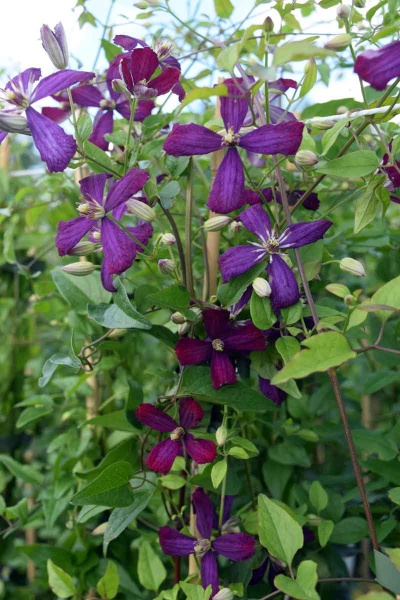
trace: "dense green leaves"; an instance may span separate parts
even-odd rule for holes
[[[132,476],[133,472],[132,466],[128,462],[122,461],[118,461],[108,467],[93,481],[84,487],[71,498],[70,503],[77,505],[103,505],[113,507],[120,507],[128,506],[133,500],[133,496],[132,489],[128,482]]]

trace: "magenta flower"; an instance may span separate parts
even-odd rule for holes
[[[367,50],[358,55],[355,63],[354,70],[357,75],[363,80],[368,82],[374,88],[380,91],[385,88],[389,81],[400,76],[400,41],[395,41],[375,50]]]
[[[116,209],[143,188],[149,177],[148,172],[138,169],[131,169],[127,174],[111,186],[104,201],[104,193],[105,185],[109,176],[105,174],[90,175],[80,181],[81,190],[83,197],[78,207],[80,216],[69,221],[61,221],[58,226],[56,243],[60,256],[68,254],[84,236],[90,232],[97,235],[96,240],[101,242],[104,254],[101,272],[103,287],[112,292],[116,290],[113,284],[113,274],[120,274],[129,268],[135,259],[137,252],[141,252],[142,248],[131,238],[112,220],[106,215]],[[136,226],[125,228],[143,245],[147,245],[152,233],[152,227],[147,222]]]
[[[240,275],[263,260],[268,259],[267,271],[272,292],[271,297],[272,307],[276,310],[293,305],[299,300],[300,294],[297,282],[291,269],[280,255],[282,250],[301,247],[321,239],[333,222],[325,220],[318,220],[311,222],[301,222],[291,225],[279,236],[272,230],[269,218],[262,206],[256,204],[244,210],[239,217],[245,227],[258,238],[258,242],[251,242],[247,245],[236,246],[227,250],[219,259],[222,276],[224,283]]]
[[[140,422],[158,431],[170,433],[170,437],[153,447],[146,459],[146,464],[149,469],[165,474],[169,472],[176,457],[184,455],[184,449],[190,458],[199,464],[209,463],[213,462],[216,456],[216,445],[210,440],[196,438],[187,430],[197,427],[203,418],[204,412],[199,404],[191,397],[180,398],[179,407],[179,423],[164,412],[153,405],[148,403],[140,404],[136,410],[136,416]]]
[[[241,147],[250,152],[273,155],[278,154],[288,155],[295,154],[301,142],[304,124],[299,122],[282,123],[277,125],[264,125],[243,135],[239,133],[245,119],[248,108],[248,100],[238,89],[232,79],[228,79],[224,81],[230,96],[221,97],[221,114],[226,132],[218,133],[198,124],[174,125],[172,131],[165,140],[163,148],[169,154],[175,156],[184,156],[201,155],[216,151],[222,148],[228,148],[217,173],[207,205],[213,211],[224,214],[229,213],[243,206],[242,194],[244,186],[244,176],[242,163],[237,147]],[[243,81],[238,79],[239,85]]]
[[[193,365],[211,361],[211,377],[214,388],[218,389],[224,385],[235,384],[237,380],[231,356],[235,354],[246,354],[255,350],[263,350],[265,346],[265,340],[263,334],[249,321],[233,324],[231,320],[229,311],[220,309],[205,309],[203,313],[204,326],[207,334],[206,340],[201,340],[190,338],[181,338],[176,345],[175,349],[178,360],[182,366]]]
[[[67,134],[53,121],[37,111],[31,106],[36,102],[54,94],[79,82],[94,78],[94,73],[77,71],[66,69],[45,77],[36,85],[35,84],[41,76],[41,69],[31,68],[24,71],[9,81],[4,89],[0,91],[2,99],[25,113],[30,132],[41,157],[51,172],[59,172],[64,170],[75,153],[77,147],[73,136]],[[5,135],[0,135],[0,142],[4,139]]]
[[[162,550],[165,554],[173,556],[183,556],[194,554],[201,560],[201,582],[204,589],[212,585],[212,597],[219,592],[219,582],[217,556],[221,555],[235,562],[248,560],[255,554],[255,541],[253,537],[245,533],[223,534],[211,540],[213,525],[216,518],[214,508],[210,499],[203,489],[198,488],[192,496],[192,502],[196,516],[196,525],[200,538],[195,538],[187,536],[168,526],[160,527],[159,532],[159,537]]]

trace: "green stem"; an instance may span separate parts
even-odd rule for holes
[[[152,255],[151,254],[147,248],[134,236],[132,234],[122,223],[113,217],[108,213],[107,214],[107,218],[114,222],[120,228],[142,249],[145,254],[150,255]]]
[[[137,99],[135,97],[130,103],[130,116],[128,126],[127,136],[125,148],[124,174],[125,172],[126,174],[128,170],[129,156],[131,143],[134,118],[137,103]]]

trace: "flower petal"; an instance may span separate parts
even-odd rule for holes
[[[251,536],[245,533],[234,533],[220,536],[213,541],[213,547],[217,553],[222,555],[234,561],[243,561],[252,557],[255,552],[255,539]]]
[[[96,225],[96,221],[80,216],[68,221],[60,221],[58,225],[58,230],[56,240],[56,244],[60,256],[67,255],[87,233],[90,229]]]
[[[149,81],[149,87],[157,90],[157,95],[163,95],[170,91],[179,80],[181,72],[175,68],[166,68],[157,76]]]
[[[27,121],[35,144],[42,159],[47,165],[50,172],[60,172],[65,170],[76,151],[77,147],[73,136],[66,134],[61,127],[51,120],[38,112],[31,107],[27,107],[26,112]]]
[[[287,123],[297,122],[297,120],[293,113],[279,107],[270,104],[270,121],[272,124]]]
[[[129,268],[136,256],[137,250],[137,246],[133,240],[115,223],[106,217],[101,221],[101,239],[104,255],[104,260],[107,264],[105,268],[109,273],[116,274],[120,274]]]
[[[213,351],[211,359],[211,378],[214,389],[218,389],[225,385],[232,385],[236,383],[237,379],[236,380],[235,370],[231,361],[227,353],[223,351]]]
[[[113,40],[114,44],[118,45],[124,48],[125,50],[130,51],[134,49],[138,46],[147,47],[147,45],[144,41],[137,38],[134,38],[128,35],[120,34],[122,35],[116,35]]]
[[[195,124],[174,124],[173,129],[164,142],[163,149],[169,154],[175,156],[185,156],[200,155],[215,151],[221,148],[222,137],[217,133],[203,126]]]
[[[107,150],[109,146],[109,143],[104,137],[105,134],[112,133],[113,129],[113,115],[112,111],[108,110],[104,112],[100,110],[95,117],[93,130],[88,139],[92,143],[103,150]]]
[[[142,122],[146,117],[150,116],[151,113],[155,105],[154,101],[150,100],[145,100],[143,99],[138,102],[137,108],[134,114],[134,121]],[[127,103],[128,116],[123,112],[122,107],[122,103],[116,106],[116,108],[124,117],[129,119],[129,106]]]
[[[82,194],[86,199],[90,201],[93,199],[100,205],[103,205],[104,188],[107,180],[110,176],[102,173],[103,174],[97,174],[91,175],[80,180],[79,182]]]
[[[236,246],[229,249],[220,256],[219,261],[222,277],[224,283],[228,282],[229,280],[242,274],[261,261],[266,257],[266,249],[256,246],[247,245],[247,246],[242,245],[240,246]]]
[[[146,464],[148,468],[154,471],[162,473],[163,475],[167,474],[170,470],[176,457],[182,455],[182,445],[181,441],[172,440],[168,438],[154,446],[146,458]]]
[[[151,237],[153,233],[153,228],[151,224],[146,222],[144,224],[143,222],[138,225],[134,227],[127,227],[127,229],[134,237],[139,243],[140,241],[143,246],[147,246]],[[143,252],[143,249],[137,244],[136,246],[139,253]]]
[[[60,123],[70,116],[70,109],[61,108],[55,107],[42,107],[42,113],[43,115],[56,123]]]
[[[0,145],[4,139],[5,139],[8,134],[8,132],[0,131]]]
[[[216,450],[216,445],[210,440],[203,439],[199,438],[195,438],[192,434],[186,434],[184,437],[184,443],[188,454],[192,459],[194,461],[199,464],[211,463],[215,460],[217,451]]]
[[[159,528],[158,534],[161,547],[164,554],[175,556],[182,556],[194,553],[194,547],[196,540],[177,531],[167,526]]]
[[[383,90],[391,79],[400,76],[400,41],[395,41],[376,50],[370,50],[360,53],[356,60],[354,68],[355,73],[362,79],[368,82],[374,88],[379,91]]]
[[[212,551],[208,551],[203,557],[201,561],[201,580],[203,588],[206,589],[210,584],[212,587],[212,596],[218,593],[219,587],[218,569],[217,560],[215,555]]]
[[[327,220],[317,220],[310,222],[302,222],[290,225],[281,235],[279,238],[279,247],[283,249],[296,248],[304,246],[315,242],[323,237],[326,232],[331,226],[333,223]]]
[[[132,77],[134,83],[137,84],[142,81],[148,82],[159,65],[159,60],[157,55],[150,47],[146,47],[142,48],[136,48],[131,52],[129,62],[129,67]]]
[[[50,75],[41,79],[36,88],[32,96],[32,102],[35,102],[41,99],[52,95],[66,88],[68,88],[77,83],[93,79],[96,75],[92,72],[83,72],[68,69],[64,69]]]
[[[247,229],[257,237],[262,243],[266,243],[271,234],[271,227],[268,215],[262,206],[257,204],[244,210],[239,216],[240,220]]]
[[[239,85],[243,83],[243,79],[239,78],[235,81],[232,79],[227,79],[222,82],[228,89],[229,96],[222,96],[220,99],[220,112],[226,129],[232,126],[234,132],[238,132],[243,124],[245,118],[249,107],[248,102],[244,95],[245,91]]]
[[[141,190],[149,178],[149,174],[145,170],[133,168],[112,186],[107,196],[105,206],[105,210],[108,212],[127,200]]]
[[[263,334],[260,330],[256,328],[252,322],[248,321],[243,324],[237,324],[236,326],[232,327],[229,333],[222,338],[227,351],[243,352],[249,352],[257,350],[263,350],[265,347],[265,339]]]
[[[71,94],[74,101],[77,105],[85,107],[96,107],[100,106],[100,102],[104,99],[103,95],[97,87],[93,85],[81,85],[71,90]]]
[[[181,338],[175,346],[175,351],[179,362],[182,366],[193,365],[208,361],[211,357],[211,343],[201,340],[190,338]]]
[[[272,385],[269,379],[265,379],[259,376],[259,384],[260,390],[265,397],[269,399],[277,405],[279,406],[283,403],[286,398],[286,393],[282,390],[276,386]]]
[[[215,510],[210,498],[202,488],[198,487],[192,495],[192,503],[196,517],[196,526],[202,538],[206,539],[210,539],[215,515]]]
[[[148,403],[142,403],[137,408],[135,412],[137,419],[142,423],[158,431],[165,432],[171,432],[178,427],[178,423],[170,416],[163,411],[152,404]]]
[[[282,154],[286,156],[295,154],[300,146],[302,139],[302,135],[304,124],[298,121],[289,123],[282,123],[275,125],[264,125],[240,137],[240,146],[250,151],[269,155]]]
[[[252,285],[249,285],[243,293],[240,299],[234,304],[230,307],[230,311],[231,315],[235,316],[235,317],[240,313],[250,300],[252,295],[252,291],[253,291]]]
[[[179,402],[179,423],[186,431],[196,427],[201,421],[204,415],[204,412],[200,405],[197,401],[190,397],[182,397]]]
[[[271,297],[271,303],[274,310],[276,310],[290,306],[296,303],[300,298],[300,293],[296,279],[291,269],[278,254],[272,254],[267,269],[269,277],[269,282],[272,290]]]
[[[21,89],[26,93],[30,93],[32,88],[32,84],[40,78],[41,74],[41,69],[37,68],[28,68],[13,78],[6,84],[5,89],[12,90],[14,86],[19,89]]]
[[[228,148],[228,149],[218,169],[207,204],[208,208],[213,211],[222,214],[227,214],[243,206],[243,199],[242,194],[244,187],[244,176],[242,163],[238,152],[236,148]]]
[[[222,337],[228,326],[230,321],[230,315],[229,311],[222,309],[217,309],[209,308],[211,309],[206,309],[202,312],[205,330],[206,330],[208,336],[211,340]]]

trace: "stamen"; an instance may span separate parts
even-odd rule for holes
[[[228,127],[227,131],[228,132],[222,135],[222,140],[221,145],[224,146],[232,147],[238,145],[240,140],[240,136],[234,132],[234,131],[233,127]]]
[[[212,345],[213,349],[219,352],[225,351],[224,350],[224,343],[221,339],[215,338],[217,339],[212,340]]]
[[[170,435],[170,439],[174,441],[180,441],[183,437],[185,435],[185,431],[182,427],[178,427],[174,429]]]
[[[201,558],[211,549],[211,541],[206,539],[198,539],[194,546],[194,549],[196,557]]]

